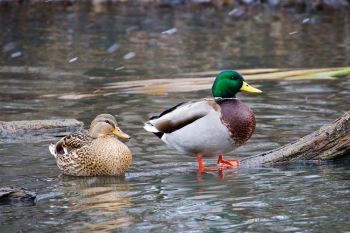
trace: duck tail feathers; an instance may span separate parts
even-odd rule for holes
[[[156,129],[149,121],[145,123],[143,128],[147,131],[150,132],[155,133],[159,133],[159,131],[160,130]]]
[[[157,137],[162,138],[162,137],[164,134],[165,133],[161,132],[153,126],[150,122],[147,122],[144,124],[144,128],[146,131],[154,133]]]

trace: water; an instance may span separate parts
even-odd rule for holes
[[[154,114],[183,101],[197,99],[211,95],[209,90],[153,95],[132,93],[125,89],[103,89],[112,82],[180,77],[185,73],[235,68],[317,68],[349,65],[349,13],[341,12],[307,15],[293,11],[255,10],[246,9],[246,15],[236,19],[227,14],[233,9],[213,9],[209,7],[194,7],[180,6],[173,8],[117,5],[110,8],[91,6],[87,4],[53,8],[42,6],[32,7],[25,5],[5,8],[0,15],[1,46],[0,61],[0,120],[49,119],[76,118],[88,124],[99,113],[108,112],[116,115],[121,128],[133,137],[127,144],[134,154],[134,163],[125,177],[104,177],[76,178],[61,175],[46,146],[57,138],[21,143],[0,143],[0,184],[30,188],[40,194],[34,206],[20,206],[0,205],[0,232],[54,232],[61,231],[84,232],[88,231],[111,232],[163,232],[344,232],[349,231],[350,164],[348,159],[325,164],[300,163],[274,167],[242,169],[234,173],[227,171],[223,180],[214,172],[205,172],[200,177],[196,175],[196,164],[193,157],[182,155],[168,148],[155,137],[142,129],[142,123]],[[240,94],[239,97],[253,108],[257,118],[257,130],[248,144],[233,153],[231,157],[244,157],[275,148],[299,138],[340,116],[350,105],[350,79],[345,77],[332,80],[264,81],[251,81],[252,85],[264,90],[262,95]],[[205,160],[205,164],[214,164],[215,158]]]

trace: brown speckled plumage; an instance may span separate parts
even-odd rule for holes
[[[50,146],[50,150],[54,155],[56,159],[57,165],[62,172],[67,175],[79,176],[114,175],[120,175],[126,172],[132,162],[132,156],[131,152],[127,146],[116,138],[110,134],[102,135],[96,138],[92,137],[85,132],[75,132],[63,138],[54,145]],[[114,119],[112,123],[106,123],[105,119],[100,117],[100,122],[91,126],[94,127],[99,127],[96,132],[104,127],[106,128],[110,127],[112,132],[113,128],[109,125],[116,126],[117,124]]]

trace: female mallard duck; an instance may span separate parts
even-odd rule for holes
[[[112,135],[114,135],[123,139],[129,139],[130,137],[120,130],[114,117],[109,114],[99,114],[91,123],[89,131],[76,132],[64,137],[55,144],[51,144],[49,147],[51,153],[56,159],[57,165],[62,172],[67,175],[80,176],[111,175],[121,175],[128,169],[132,161],[132,155],[128,147]]]
[[[184,153],[194,153],[197,158],[199,169],[203,171],[204,167],[200,155],[204,156],[219,155],[218,164],[219,168],[229,167],[230,168],[239,165],[237,160],[223,160],[223,154],[232,151],[246,142],[252,135],[255,129],[255,118],[254,114],[250,108],[236,98],[236,94],[241,91],[256,93],[262,93],[259,89],[254,88],[247,84],[238,72],[231,70],[226,70],[218,74],[212,87],[212,94],[214,98],[201,100],[194,102],[181,103],[165,111],[158,116],[152,117],[144,126],[145,130],[153,133],[163,140],[166,144]]]

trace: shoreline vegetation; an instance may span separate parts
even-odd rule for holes
[[[350,10],[350,1],[346,0],[135,0],[131,1],[125,0],[93,0],[87,1],[65,0],[52,1],[32,0],[0,0],[0,10],[6,10],[7,7],[24,6],[51,6],[67,8],[74,6],[90,6],[97,10],[102,11],[111,6],[116,5],[154,6],[157,7],[174,7],[183,5],[196,7],[197,6],[213,7],[219,9],[229,7],[233,7],[231,14],[239,16],[244,12],[244,7],[259,7],[271,9],[277,9],[285,8],[308,13],[314,12],[331,11],[344,9],[345,10]]]

